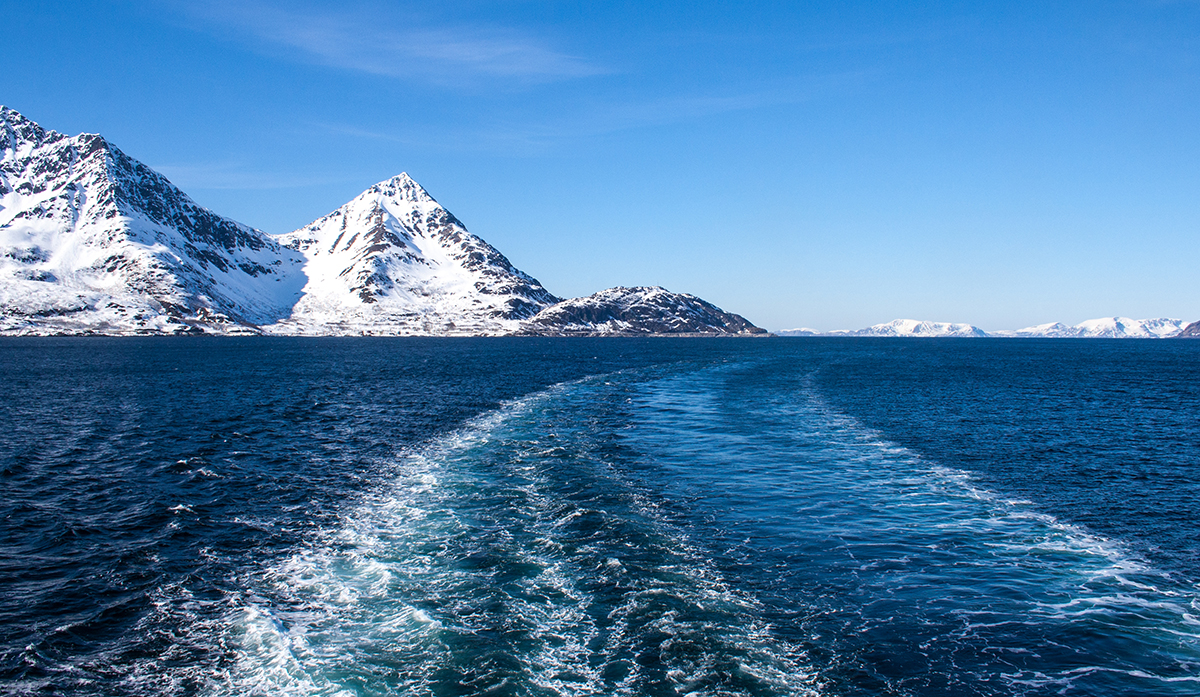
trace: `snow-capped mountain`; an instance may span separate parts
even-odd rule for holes
[[[1200,321],[1196,321],[1188,325],[1175,336],[1178,338],[1200,338]]]
[[[514,267],[500,252],[472,233],[405,173],[371,187],[333,212],[296,231],[278,237],[280,243],[304,255],[307,280],[302,297],[286,319],[263,329],[272,333],[303,334],[424,334],[457,335],[504,334],[517,331],[522,320],[559,301],[533,278]]]
[[[974,325],[958,323],[935,322],[906,319],[898,319],[887,323],[878,324],[861,330],[829,332],[834,335],[855,336],[901,337],[986,337],[987,333]]]
[[[1057,322],[1029,327],[1009,332],[993,333],[999,336],[1062,338],[1168,338],[1180,333],[1184,324],[1181,320],[1165,318],[1145,319],[1133,319],[1122,317],[1112,317],[1087,320],[1072,326]]]
[[[45,129],[9,108],[0,109],[0,334],[120,334],[210,332],[220,333],[441,335],[694,333],[701,334],[761,334],[766,332],[695,297],[654,288],[610,289],[586,298],[561,302],[535,279],[515,268],[500,252],[472,233],[405,173],[378,184],[335,211],[292,233],[274,237],[203,209],[163,177],[95,134],[70,137]]]
[[[739,315],[728,313],[696,296],[668,291],[660,287],[615,287],[581,298],[566,300],[541,311],[524,325],[524,333],[547,335],[640,335],[651,334],[764,335],[766,331],[755,326]]]
[[[70,137],[45,129],[10,108],[0,107],[0,333],[36,333],[175,333],[201,330],[231,332],[284,317],[298,298],[304,280],[301,254],[283,248],[267,235],[203,209],[163,177],[95,134]]]
[[[800,327],[802,328],[797,328],[781,330],[774,332],[777,336],[793,337],[802,336],[819,336],[824,333],[815,329]]]

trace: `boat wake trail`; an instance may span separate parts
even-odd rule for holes
[[[425,447],[399,456],[382,485],[346,511],[341,522],[280,562],[247,574],[219,632],[231,659],[210,685],[213,694],[409,695],[482,694],[530,695],[655,694],[737,695],[816,694],[816,685],[801,651],[781,640],[762,620],[758,600],[730,585],[678,524],[623,472],[620,433],[626,422],[631,380],[618,375],[561,385],[510,404]]]

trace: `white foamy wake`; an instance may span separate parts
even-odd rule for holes
[[[593,380],[556,387],[513,403],[424,448],[401,455],[387,475],[389,481],[348,509],[340,523],[279,563],[247,575],[219,634],[233,659],[210,683],[209,693],[221,695],[497,694],[530,695],[673,694],[815,694],[814,681],[799,651],[780,642],[758,617],[757,600],[730,587],[696,547],[589,446],[581,413],[606,382]]]

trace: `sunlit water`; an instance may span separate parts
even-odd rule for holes
[[[1200,450],[1200,342],[761,340],[146,340],[5,340],[1,455],[0,680],[14,694],[401,695],[1191,695],[1200,692],[1200,599],[1195,508]]]

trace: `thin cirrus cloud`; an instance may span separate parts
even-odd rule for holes
[[[795,78],[745,91],[697,95],[668,96],[648,99],[606,100],[600,103],[589,103],[553,116],[495,118],[481,124],[448,126],[436,124],[422,124],[420,128],[406,128],[390,131],[341,123],[311,123],[312,126],[337,135],[443,149],[529,154],[542,153],[565,141],[636,129],[656,127],[730,113],[811,102],[831,94],[858,89],[879,77],[880,71],[863,70]]]
[[[385,17],[352,8],[338,12],[308,8],[300,9],[259,2],[216,2],[186,9],[187,13],[209,25],[257,45],[262,44],[289,52],[307,61],[343,69],[396,78],[456,84],[501,79],[519,83],[547,82],[579,78],[608,72],[582,59],[556,50],[537,39],[514,30],[482,26],[429,27],[415,24],[411,18]]]
[[[218,162],[214,163],[184,164],[169,164],[157,165],[152,168],[167,177],[170,181],[186,190],[258,190],[289,189],[330,184],[337,181],[327,176],[311,176],[255,170],[235,162]]]

